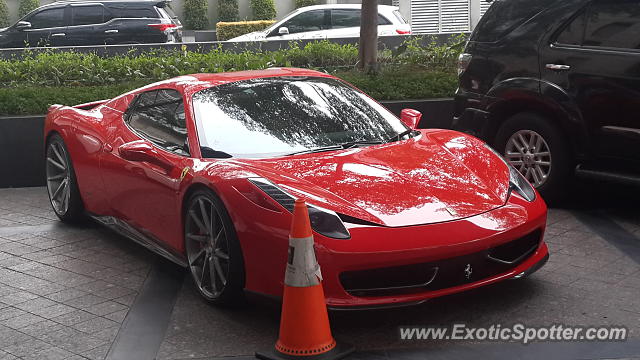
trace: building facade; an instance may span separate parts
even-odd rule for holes
[[[485,0],[393,0],[394,4],[398,5],[405,18],[410,21],[413,33],[418,34],[457,33],[472,31],[491,4]]]

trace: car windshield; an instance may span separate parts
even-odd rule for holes
[[[337,79],[317,77],[275,77],[256,79],[221,85],[197,92],[193,97],[193,106],[200,146],[216,153],[226,153],[233,157],[250,158],[264,158],[314,150],[327,147],[361,143],[381,143],[409,129],[393,114],[363,93]]]

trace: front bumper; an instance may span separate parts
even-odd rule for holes
[[[444,223],[398,228],[366,227],[351,228],[352,239],[340,240],[316,239],[316,251],[322,270],[327,305],[332,308],[349,309],[396,306],[418,303],[434,298],[480,287],[506,279],[528,275],[542,266],[549,253],[543,238],[546,221],[546,207],[541,199],[525,204],[521,198],[502,207],[470,218]],[[346,290],[345,274],[361,273],[368,274],[372,277],[385,276],[382,270],[396,268],[404,270],[407,278],[415,278],[415,272],[423,266],[425,283],[423,287],[399,283],[410,286],[368,292],[366,286],[375,289],[374,282],[366,282],[364,291]],[[537,236],[534,247],[519,260],[510,265],[506,264],[488,269],[487,256],[494,249],[527,236]],[[435,280],[431,279],[433,266],[440,271]]]

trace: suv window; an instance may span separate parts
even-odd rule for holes
[[[31,16],[28,20],[31,24],[31,29],[38,29],[58,27],[65,26],[64,19],[64,8],[56,8],[52,9],[46,9],[35,14]]]
[[[129,5],[116,4],[112,5],[107,5],[113,13],[114,17],[119,18],[158,18],[159,16],[152,6],[136,5]]]
[[[499,40],[551,5],[558,0],[495,0],[480,21],[473,33],[470,40],[481,42],[494,42]]]
[[[287,27],[290,34],[303,32],[314,31],[322,30],[326,28],[325,19],[325,10],[313,10],[311,11],[304,12],[292,18],[285,22],[282,26]],[[275,29],[277,35],[278,29]]]
[[[181,155],[188,156],[187,141],[187,132],[183,101],[181,95],[178,91],[169,89],[153,90],[140,94],[128,114],[126,121],[132,129],[158,146]]]
[[[104,11],[103,7],[98,5],[92,6],[74,6],[71,8],[72,18],[72,25],[81,25],[96,24],[100,24],[104,22]]]
[[[359,27],[361,22],[361,10],[357,9],[332,9],[331,12],[331,20],[332,28],[340,28],[355,27]],[[392,23],[389,20],[378,14],[378,25],[388,25]]]
[[[587,46],[617,48],[636,49],[640,47],[640,11],[640,0],[608,0],[604,1],[595,1],[589,8],[583,45]]]

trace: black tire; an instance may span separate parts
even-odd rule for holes
[[[86,220],[83,203],[77,183],[77,180],[72,161],[67,148],[62,138],[59,134],[54,134],[48,139],[46,148],[45,161],[45,169],[47,188],[50,202],[55,213],[61,221],[68,223],[78,223]],[[58,188],[63,181],[68,182],[68,199],[64,194],[65,189],[59,190]],[[67,168],[66,173],[59,167],[61,158],[67,163],[62,164]],[[55,178],[64,174],[59,184]],[[60,192],[62,192],[63,199],[62,201]],[[55,173],[56,168],[60,173]],[[64,201],[68,202],[65,207]],[[52,163],[53,160],[56,164]]]
[[[493,144],[496,150],[502,154],[508,161],[507,152],[507,144],[510,138],[522,130],[535,132],[544,139],[548,148],[550,154],[549,159],[550,167],[545,180],[536,188],[547,202],[551,204],[558,203],[565,199],[567,193],[566,189],[574,174],[574,162],[569,143],[561,130],[548,119],[538,114],[526,112],[521,112],[509,118],[502,124],[497,133]],[[515,168],[519,169],[513,162]]]
[[[243,303],[245,278],[243,255],[241,249],[234,226],[223,203],[216,194],[209,190],[199,189],[192,194],[187,201],[184,212],[184,227],[185,249],[187,257],[188,268],[197,289],[203,298],[214,305],[233,306]],[[195,234],[204,232],[193,219],[193,212],[201,216],[203,207],[208,216],[211,225],[207,234]],[[211,267],[219,269],[212,264],[217,262],[222,269],[228,272],[224,275],[226,282],[222,289],[218,289],[223,283],[218,270],[215,270],[217,277],[211,273]],[[209,278],[214,277],[215,289],[210,282],[203,281],[202,273],[209,256]],[[220,219],[226,240],[224,244],[218,237],[209,235],[219,231],[215,226]],[[206,199],[215,209],[219,219],[214,219],[213,207],[207,212],[207,205],[201,207],[200,203],[207,203]],[[197,241],[191,239],[195,236],[209,237],[205,240],[201,239]],[[219,253],[229,256],[227,260],[217,255]],[[195,256],[202,251],[206,253],[199,258]],[[207,224],[201,217],[200,222],[207,228]],[[211,248],[208,253],[204,249],[208,244]]]

